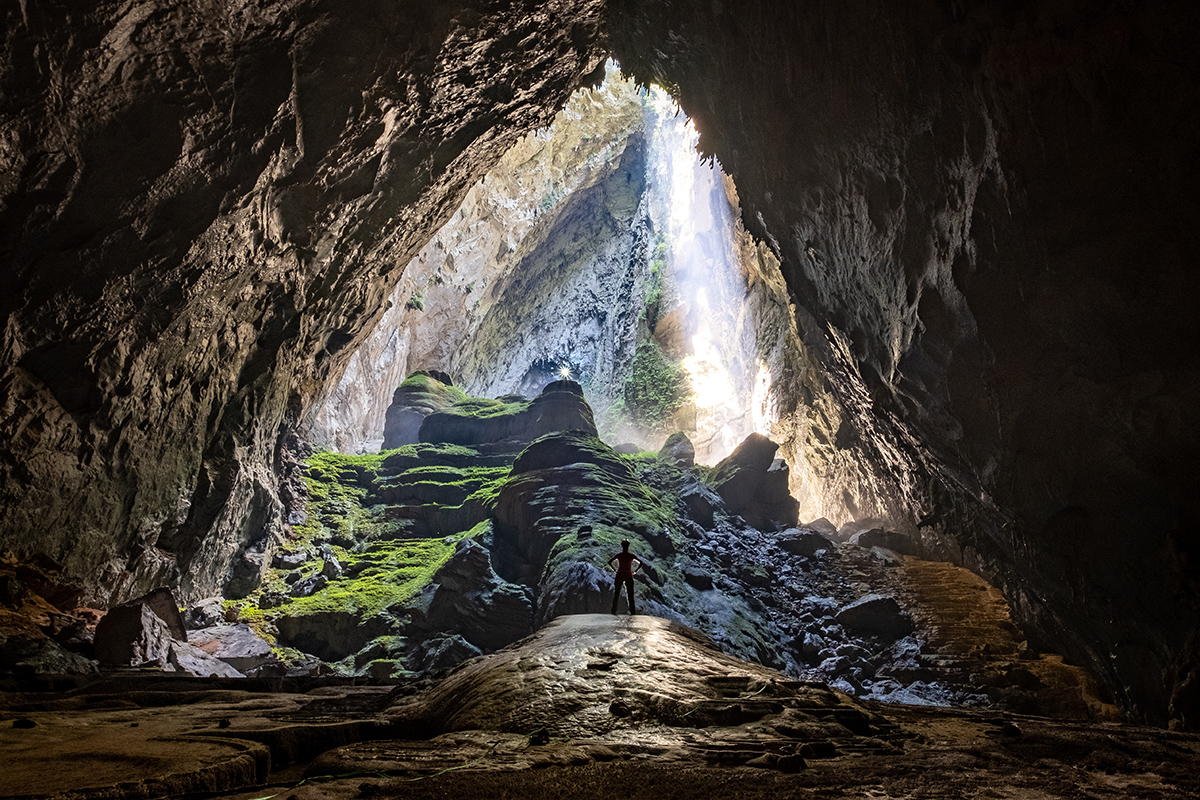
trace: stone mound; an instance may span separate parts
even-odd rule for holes
[[[412,373],[395,391],[392,402],[386,413],[382,449],[386,450],[417,443],[420,427],[427,416],[466,399],[466,394],[453,385],[449,376],[442,372],[430,370],[419,370]]]
[[[563,380],[549,383],[532,402],[512,395],[497,399],[467,398],[427,416],[421,424],[419,434],[420,441],[446,443],[471,446],[512,440],[527,443],[543,435],[558,431],[580,430],[595,436],[597,431],[591,409],[582,395],[582,389],[575,381]]]
[[[599,614],[561,616],[528,638],[492,655],[465,664],[424,695],[393,709],[398,719],[432,733],[479,730],[572,737],[594,736],[618,730],[663,726],[694,728],[741,725],[756,722],[777,735],[796,739],[825,740],[853,735],[878,735],[888,724],[824,684],[794,681],[773,669],[724,654],[700,632],[668,620],[645,616],[621,617]]]

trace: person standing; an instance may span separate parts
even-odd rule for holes
[[[613,556],[607,563],[610,569],[616,563],[615,569],[612,614],[617,614],[617,607],[621,588],[623,583],[627,590],[630,616],[636,614],[634,594],[634,576],[641,569],[642,561],[629,552],[630,542],[626,540],[621,540],[622,551]]]

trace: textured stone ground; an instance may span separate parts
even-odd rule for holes
[[[863,703],[819,684],[792,681],[767,668],[724,655],[690,629],[656,618],[564,617],[513,647],[466,664],[435,686],[358,687],[324,681],[189,681],[128,672],[75,690],[0,695],[0,745],[8,763],[0,776],[0,796],[20,798],[179,797],[280,798],[433,797],[625,797],[662,799],[678,797],[958,798],[1187,798],[1200,793],[1200,736],[1115,724],[1065,722],[1014,714]]]

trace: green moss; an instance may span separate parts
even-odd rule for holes
[[[445,409],[442,413],[471,418],[486,419],[518,414],[529,407],[529,401],[516,401],[508,402],[500,400],[480,398],[467,398]]]
[[[296,599],[283,608],[289,616],[338,611],[350,613],[363,618],[373,616],[393,606],[407,603],[428,586],[436,572],[452,555],[457,541],[466,536],[465,532],[448,538],[452,540],[449,544],[444,538],[375,543],[364,553],[349,557],[344,567],[348,576],[330,582],[326,588],[308,597]]]
[[[412,394],[427,394],[436,395],[456,402],[467,398],[467,394],[459,388],[441,381],[427,374],[418,371],[410,375],[402,382],[398,388]]]
[[[638,345],[624,389],[624,394],[628,413],[635,423],[652,430],[660,430],[669,422],[673,414],[689,400],[690,391],[686,376],[679,362],[668,358],[654,341],[648,341]]]

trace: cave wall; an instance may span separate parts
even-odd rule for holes
[[[0,546],[59,560],[97,603],[125,598],[160,582],[179,583],[187,597],[214,592],[233,570],[251,570],[291,507],[274,476],[286,466],[285,437],[376,322],[401,271],[479,178],[524,131],[544,125],[611,47],[627,71],[672,88],[701,134],[700,144],[738,181],[745,225],[778,256],[795,310],[796,333],[836,401],[834,450],[862,465],[860,478],[921,526],[927,544],[1000,582],[1031,630],[1101,673],[1125,705],[1150,722],[1196,715],[1197,471],[1189,467],[1200,421],[1194,304],[1197,201],[1197,8],[1183,2],[803,2],[664,4],[629,0],[520,3],[504,10],[446,3],[225,2],[6,5],[0,66],[0,280]]]
[[[543,126],[604,57],[598,41],[601,5],[594,2],[515,3],[498,10],[448,2],[230,2],[188,3],[9,4],[5,8],[0,85],[0,241],[4,327],[0,349],[0,547],[58,560],[94,604],[119,601],[162,583],[178,584],[185,598],[214,594],[229,576],[259,569],[294,500],[278,489],[276,474],[286,468],[285,436],[378,318],[402,268],[460,203],[465,192],[525,131]]]
[[[700,150],[715,155],[736,179],[748,229],[772,244],[794,299],[799,333],[836,393],[846,418],[838,444],[870,465],[871,480],[891,485],[930,545],[1000,582],[1034,633],[1100,672],[1136,716],[1158,722],[1187,715],[1188,641],[1196,629],[1196,470],[1187,467],[1198,429],[1196,271],[1188,261],[1195,244],[1197,11],[1183,3],[820,3],[694,4],[684,8],[631,0],[613,15],[614,54],[635,76],[671,87],[701,133]]]

